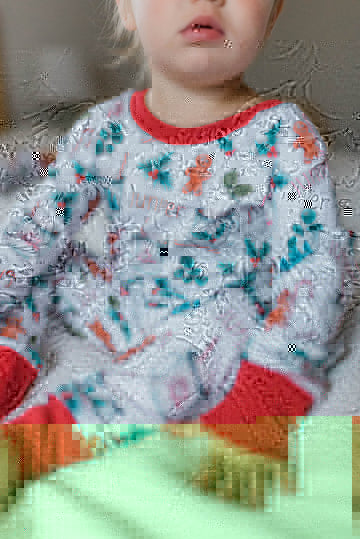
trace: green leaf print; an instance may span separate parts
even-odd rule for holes
[[[254,187],[249,184],[242,184],[238,183],[238,172],[234,169],[224,175],[224,185],[228,190],[232,198],[240,198],[254,191]]]

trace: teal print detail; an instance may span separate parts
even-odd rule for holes
[[[297,247],[297,240],[296,235],[288,239],[288,248],[289,256],[287,261],[284,257],[281,259],[280,270],[282,272],[290,271],[292,267],[302,261],[306,257],[314,253],[310,245],[306,239],[304,242],[304,252],[299,251]],[[311,209],[305,209],[301,214],[302,221],[307,225],[306,229],[316,235],[316,239],[317,239],[319,231],[323,230],[323,225],[319,223],[313,223],[316,218],[316,212]],[[295,233],[303,238],[305,232],[303,227],[298,224],[294,224],[292,228]]]
[[[48,281],[46,277],[41,275],[38,275],[31,278],[31,286],[34,287],[43,288],[47,288],[48,286]]]
[[[72,215],[72,209],[71,207],[73,203],[78,197],[80,193],[72,192],[68,193],[60,192],[50,194],[52,200],[56,203],[56,207],[58,208],[58,203],[62,203],[62,208],[63,210],[62,215],[64,219],[64,224],[68,224],[71,219]]]
[[[192,302],[186,301],[184,296],[170,289],[169,282],[167,278],[154,278],[157,288],[153,290],[154,295],[160,296],[171,297],[175,297],[179,298],[185,302],[175,307],[175,308],[169,313],[173,315],[188,310],[198,308],[200,305],[200,300],[196,300]],[[168,307],[168,303],[154,303],[153,301],[149,301],[145,303],[147,307],[156,307],[154,308],[163,307]]]
[[[212,234],[206,231],[192,232],[193,237],[198,240],[205,240],[214,243],[218,239],[223,236],[226,230],[234,223],[234,219],[232,214],[227,215],[221,217],[217,219],[210,219],[202,214],[203,210],[200,208],[195,209],[195,216],[197,221],[207,222],[209,225],[215,225],[219,223],[215,230],[215,233]]]
[[[157,285],[155,289],[153,289],[153,296],[167,297],[176,296],[184,300],[184,296],[175,293],[170,290],[169,283],[167,278],[154,278],[155,284]],[[168,307],[168,303],[164,303],[149,301],[151,302],[146,302],[147,307],[157,308]]]
[[[305,352],[301,349],[300,349],[296,346],[295,345],[295,350],[288,353],[296,354],[294,355],[299,356],[305,358],[303,359],[308,359],[308,357]]]
[[[116,196],[110,189],[106,189],[105,193],[108,206],[110,210],[114,210],[118,211],[120,210],[120,206]]]
[[[288,184],[290,180],[284,176],[283,175],[274,173],[272,176],[272,184],[274,188],[275,191],[281,189]]]
[[[127,427],[128,432],[126,434],[121,432],[120,436],[112,434],[111,437],[106,438],[106,444],[108,449],[113,449],[121,447],[126,447],[144,439],[149,436],[155,433],[159,429],[156,427],[149,427],[133,424],[135,425],[128,424]]]
[[[123,140],[124,136],[123,132],[123,128],[121,124],[119,123],[114,122],[110,122],[110,126],[112,133],[112,142],[116,144],[120,144]]]
[[[73,161],[73,166],[76,174],[80,176],[84,176],[85,170],[85,169],[79,162],[75,161]]]
[[[221,269],[223,275],[229,275],[233,273],[235,265],[234,263],[226,264],[228,263],[220,263],[216,265]]]
[[[247,272],[247,273],[244,279],[235,280],[225,284],[226,289],[227,288],[242,288],[250,294],[251,293],[255,292],[255,289],[252,283],[255,281],[256,277],[256,272],[252,271],[253,272]]]
[[[169,171],[164,171],[160,169],[171,160],[171,155],[175,152],[172,152],[162,157],[158,160],[150,160],[136,167],[140,170],[144,170],[144,172],[147,177],[151,177],[154,183],[161,183],[159,184],[166,187],[171,190],[173,186]]]
[[[322,378],[326,374],[320,370],[324,369],[324,365],[328,362],[328,358],[324,359],[317,359],[313,356],[311,357],[296,345],[295,346],[295,350],[293,351],[288,350],[288,353],[292,353],[299,357],[303,358],[303,364],[301,365],[302,373],[306,376],[314,376],[319,380],[319,373]]]
[[[96,143],[96,155],[98,155],[104,153],[105,148],[108,153],[112,153],[113,149],[112,143],[105,146],[103,141],[99,139],[98,139]],[[99,135],[102,139],[106,140],[110,135],[104,128],[100,131]]]
[[[244,239],[247,251],[248,256],[252,258],[258,259],[258,257],[261,261],[264,257],[268,255],[271,250],[271,245],[267,242],[263,242],[263,245],[261,249],[256,249],[252,241],[246,238]]]
[[[202,275],[202,271],[200,267],[195,267],[195,263],[194,259],[190,256],[182,256],[180,259],[180,263],[185,267],[177,269],[173,274],[175,279],[182,279],[186,283],[190,282],[193,280],[200,286],[204,286],[208,281],[208,276]]]
[[[42,359],[38,353],[27,345],[26,350],[29,352],[31,356],[31,361],[32,365],[36,368],[42,368],[44,364]]]
[[[256,294],[255,282],[257,275],[256,270],[251,272],[247,272],[243,279],[235,280],[229,282],[224,285],[225,288],[242,288],[247,295],[248,295],[249,299],[253,305],[256,305],[257,310],[256,314],[256,318],[261,324],[268,315],[272,309],[271,305],[261,302],[259,298]]]
[[[279,133],[281,124],[281,120],[279,120],[276,125],[275,123],[272,128],[267,132],[265,134],[267,138],[267,144],[260,144],[256,143],[257,150],[260,155],[267,154],[272,151],[272,149],[276,142],[276,138],[278,133]]]
[[[131,338],[131,332],[128,323],[124,318],[124,317],[120,312],[120,301],[114,296],[108,296],[108,301],[110,305],[108,308],[108,312],[111,319],[119,324],[122,331],[125,335],[129,342]]]
[[[65,393],[62,400],[63,400],[65,405],[70,411],[73,414],[80,410],[81,406],[80,395],[72,388],[70,388],[74,390]]]
[[[224,175],[224,184],[230,194],[231,198],[239,198],[245,196],[254,191],[254,187],[249,184],[239,184],[237,180],[239,175],[237,170],[233,168],[233,170],[229,172]]]
[[[184,302],[183,304],[176,307],[172,310],[170,314],[177,314],[184,311],[198,308],[200,305],[200,300],[196,299],[198,300],[196,300],[192,302]]]
[[[36,305],[33,299],[33,297],[31,294],[25,298],[25,303],[27,306],[31,311],[33,313],[37,312]]]
[[[233,148],[233,144],[231,139],[227,136],[219,139],[217,141],[221,149],[224,151],[225,155],[230,155],[234,152]]]

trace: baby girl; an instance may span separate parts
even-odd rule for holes
[[[194,423],[250,453],[286,460],[288,426],[298,416],[310,415],[313,405],[324,399],[329,388],[328,373],[335,363],[331,341],[343,320],[345,308],[345,260],[351,247],[351,233],[341,230],[336,223],[336,200],[328,171],[326,146],[317,129],[296,104],[260,97],[242,79],[270,34],[282,8],[284,0],[117,0],[115,15],[143,49],[151,72],[151,87],[139,92],[132,89],[91,108],[72,128],[59,146],[41,190],[12,215],[2,235],[0,295],[1,349],[0,415],[5,435],[16,439],[20,426],[57,424],[62,426],[89,424],[161,424],[177,435],[185,423]],[[43,402],[15,414],[44,365],[39,346],[52,308],[72,334],[104,353],[96,368],[75,370],[80,358],[75,352],[63,378],[49,382]],[[69,449],[67,458],[54,451],[38,458],[37,474],[80,458],[80,450]],[[101,215],[101,244],[83,249],[75,236]]]

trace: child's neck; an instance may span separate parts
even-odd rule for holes
[[[201,99],[201,106],[193,100],[184,98],[179,102],[175,102],[174,99],[169,100],[165,95],[154,94],[151,87],[145,95],[145,105],[152,114],[164,123],[180,128],[188,128],[197,127],[213,123],[231,116],[254,105],[262,100],[252,88],[246,87],[233,95],[231,98],[225,99],[223,103],[207,103],[206,99]],[[179,105],[184,102],[184,106]]]

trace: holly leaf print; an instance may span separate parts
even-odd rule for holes
[[[240,198],[254,191],[254,188],[249,184],[242,184],[238,183],[238,172],[234,169],[224,175],[224,184],[230,194],[231,198]]]

